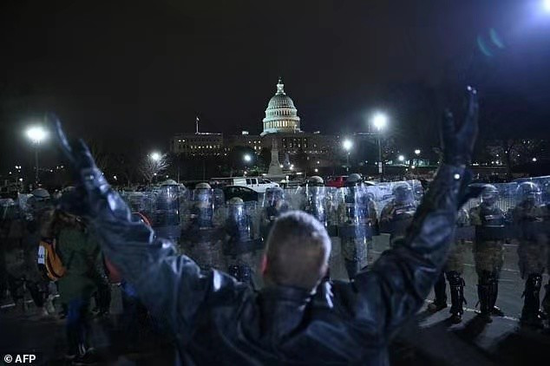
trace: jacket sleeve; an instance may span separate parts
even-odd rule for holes
[[[463,167],[441,165],[435,178],[418,208],[411,225],[402,243],[393,249],[384,252],[378,260],[366,271],[361,273],[356,277],[354,285],[358,295],[355,312],[357,324],[366,327],[367,332],[376,334],[385,340],[401,325],[419,310],[434,284],[445,261],[448,249],[454,233],[460,197],[469,180],[469,172]]]
[[[208,295],[213,291],[231,291],[235,284],[229,277],[216,271],[200,271],[198,266],[186,256],[178,256],[172,243],[164,239],[156,238],[153,230],[144,223],[131,221],[131,212],[118,193],[111,188],[98,170],[87,173],[89,198],[91,208],[88,213],[105,256],[111,261],[120,272],[123,279],[135,288],[140,299],[152,314],[159,319],[183,342],[188,338],[193,328],[193,323],[198,310]]]

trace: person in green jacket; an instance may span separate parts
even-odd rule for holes
[[[67,355],[68,359],[83,360],[91,357],[89,352],[90,326],[90,304],[92,296],[96,292],[101,279],[98,263],[101,257],[98,243],[89,231],[86,223],[80,218],[57,209],[53,214],[50,228],[52,237],[57,239],[57,251],[63,262],[66,272],[58,281],[58,286],[61,302],[67,306],[68,312],[67,317],[66,332],[69,349]]]

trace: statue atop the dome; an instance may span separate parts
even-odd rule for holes
[[[278,80],[277,87],[277,95],[286,95],[284,89],[284,84],[282,80],[282,79],[281,75]]]

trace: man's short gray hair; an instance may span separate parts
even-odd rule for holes
[[[323,277],[327,268],[331,249],[330,239],[324,226],[312,216],[300,211],[291,211],[282,215],[276,220],[268,238],[266,251],[267,263],[267,274],[270,280],[278,284],[298,287],[308,289],[313,289]]]

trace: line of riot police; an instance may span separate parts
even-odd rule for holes
[[[313,176],[296,189],[269,188],[259,202],[245,202],[237,197],[225,202],[222,190],[212,189],[207,183],[199,183],[191,193],[182,188],[169,192],[173,188],[161,187],[156,200],[172,202],[157,202],[156,216],[168,218],[164,220],[151,220],[159,227],[171,227],[166,222],[170,220],[174,227],[168,231],[173,239],[179,240],[181,250],[192,258],[203,268],[221,268],[240,281],[253,283],[260,255],[274,220],[284,212],[292,209],[308,212],[325,225],[333,243],[333,256],[340,256],[350,280],[374,260],[373,237],[382,234],[389,235],[390,248],[402,244],[401,239],[411,222],[423,193],[423,188],[419,181],[390,182],[373,184],[365,183],[358,174],[350,174],[343,188],[326,187],[321,177]],[[549,248],[550,216],[550,177],[541,177],[522,182],[495,185],[483,184],[481,197],[466,204],[459,213],[454,241],[440,279],[435,287],[435,300],[428,308],[433,312],[447,307],[446,279],[449,283],[451,302],[451,320],[455,323],[461,322],[464,309],[464,257],[471,242],[478,281],[477,285],[480,314],[485,321],[490,322],[492,316],[504,315],[497,305],[499,279],[504,261],[504,243],[510,243],[518,245],[519,271],[525,283],[524,300],[521,322],[525,326],[541,327],[545,316],[550,310],[550,285],[546,285],[546,295],[541,304],[542,275],[550,266]],[[169,210],[171,214],[158,213],[165,209]]]

